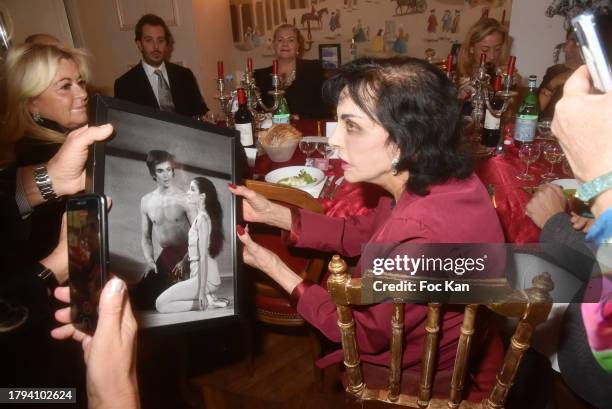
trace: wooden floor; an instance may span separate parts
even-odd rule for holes
[[[322,388],[315,385],[307,335],[290,335],[282,334],[265,329],[259,330],[261,350],[256,357],[254,375],[250,375],[246,359],[219,368],[207,373],[191,379],[192,385],[200,391],[204,407],[208,409],[240,409],[244,408],[255,409],[327,409],[344,407],[344,392],[340,383],[338,366],[334,366],[325,370]],[[554,378],[553,404],[549,407],[559,409],[594,409],[575,396],[557,374]]]
[[[210,372],[191,379],[191,383],[197,385],[201,390],[205,408],[224,409],[242,408],[257,409],[261,408],[314,409],[340,408],[344,406],[344,393],[340,384],[338,370],[334,367],[326,370],[322,387],[315,384],[308,339],[307,335],[283,334],[266,329],[258,331],[261,350],[255,357],[254,373],[251,377],[246,359],[224,366]]]
[[[141,382],[141,398],[144,409],[168,408],[179,409],[205,408],[210,409],[327,409],[345,407],[345,395],[339,380],[339,366],[333,366],[325,370],[323,384],[315,384],[308,336],[304,333],[281,333],[265,326],[257,328],[255,340],[248,340],[244,332],[221,328],[191,337],[191,342],[185,341],[185,337],[177,337],[181,342],[172,342],[173,348],[164,345],[139,355],[139,378]],[[536,408],[526,402],[520,402],[514,409],[593,409],[578,398],[565,386],[559,375],[553,379],[553,404],[544,408]],[[254,373],[250,374],[247,356],[244,352],[250,343],[259,347],[254,359]]]

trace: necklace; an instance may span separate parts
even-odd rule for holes
[[[296,72],[294,68],[289,74],[281,76],[281,88],[286,89],[291,86],[291,85],[295,79],[296,75]]]

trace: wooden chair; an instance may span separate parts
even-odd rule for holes
[[[391,331],[389,377],[388,389],[372,389],[367,387],[363,379],[355,333],[355,327],[351,306],[361,304],[361,278],[351,278],[347,272],[346,263],[336,254],[329,264],[330,276],[327,283],[329,292],[337,306],[338,318],[348,385],[346,389],[349,407],[396,407],[420,409],[493,408],[503,408],[506,396],[512,384],[523,354],[529,348],[532,334],[536,326],[546,320],[551,308],[552,300],[548,293],[553,289],[554,285],[548,273],[542,273],[533,280],[534,287],[522,293],[513,294],[512,303],[483,305],[498,315],[519,318],[518,324],[505,355],[504,361],[497,375],[496,385],[483,402],[477,403],[462,400],[466,371],[474,334],[476,314],[479,306],[475,304],[466,304],[452,377],[450,391],[448,399],[432,398],[432,391],[439,333],[441,303],[429,303],[425,326],[426,330],[418,391],[418,396],[402,394],[400,390],[402,369],[401,365],[404,317],[404,303],[394,303],[390,326]]]
[[[322,382],[322,370],[316,367],[314,363],[319,359],[321,352],[320,342],[317,334],[303,319],[291,305],[285,291],[263,273],[259,272],[254,276],[254,282],[256,313],[256,320],[269,324],[292,327],[306,326],[309,334],[315,380],[320,386]],[[326,258],[323,254],[308,250],[290,249],[282,242],[279,230],[270,228],[266,226],[253,226],[250,232],[257,242],[274,251],[295,271],[302,277],[318,284],[325,268]],[[291,207],[299,208],[323,214],[323,209],[318,201],[309,194],[301,190],[281,185],[252,180],[245,180],[245,186],[250,189],[275,202]]]

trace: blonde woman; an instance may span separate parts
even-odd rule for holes
[[[489,73],[500,73],[504,71],[507,65],[509,56],[509,36],[505,27],[498,20],[491,18],[484,18],[475,23],[469,30],[461,47],[458,61],[457,72],[458,84],[460,88],[468,82],[471,77],[475,74],[479,66],[481,54],[485,54]]]
[[[331,117],[330,113],[322,99],[322,88],[324,80],[324,72],[319,60],[305,60],[300,58],[304,50],[304,38],[296,27],[290,24],[281,24],[274,32],[272,45],[278,64],[278,73],[281,79],[281,86],[286,92],[285,97],[291,114],[303,119],[317,119]],[[256,83],[260,90],[265,103],[271,106],[274,100],[267,92],[273,89],[271,76],[273,68],[269,67],[255,70],[254,74]]]
[[[88,119],[86,83],[89,74],[84,51],[47,44],[26,44],[10,49],[6,61],[6,112],[4,113],[2,139],[7,151],[12,153],[19,166],[46,162],[59,148],[64,141],[68,132],[86,124]]]

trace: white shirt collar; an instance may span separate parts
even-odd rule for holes
[[[168,76],[166,67],[164,62],[158,67],[154,67],[150,65],[143,60],[141,62],[144,70],[147,75],[147,77],[152,78],[157,78],[154,73],[157,69],[161,70],[162,74],[168,82]]]

